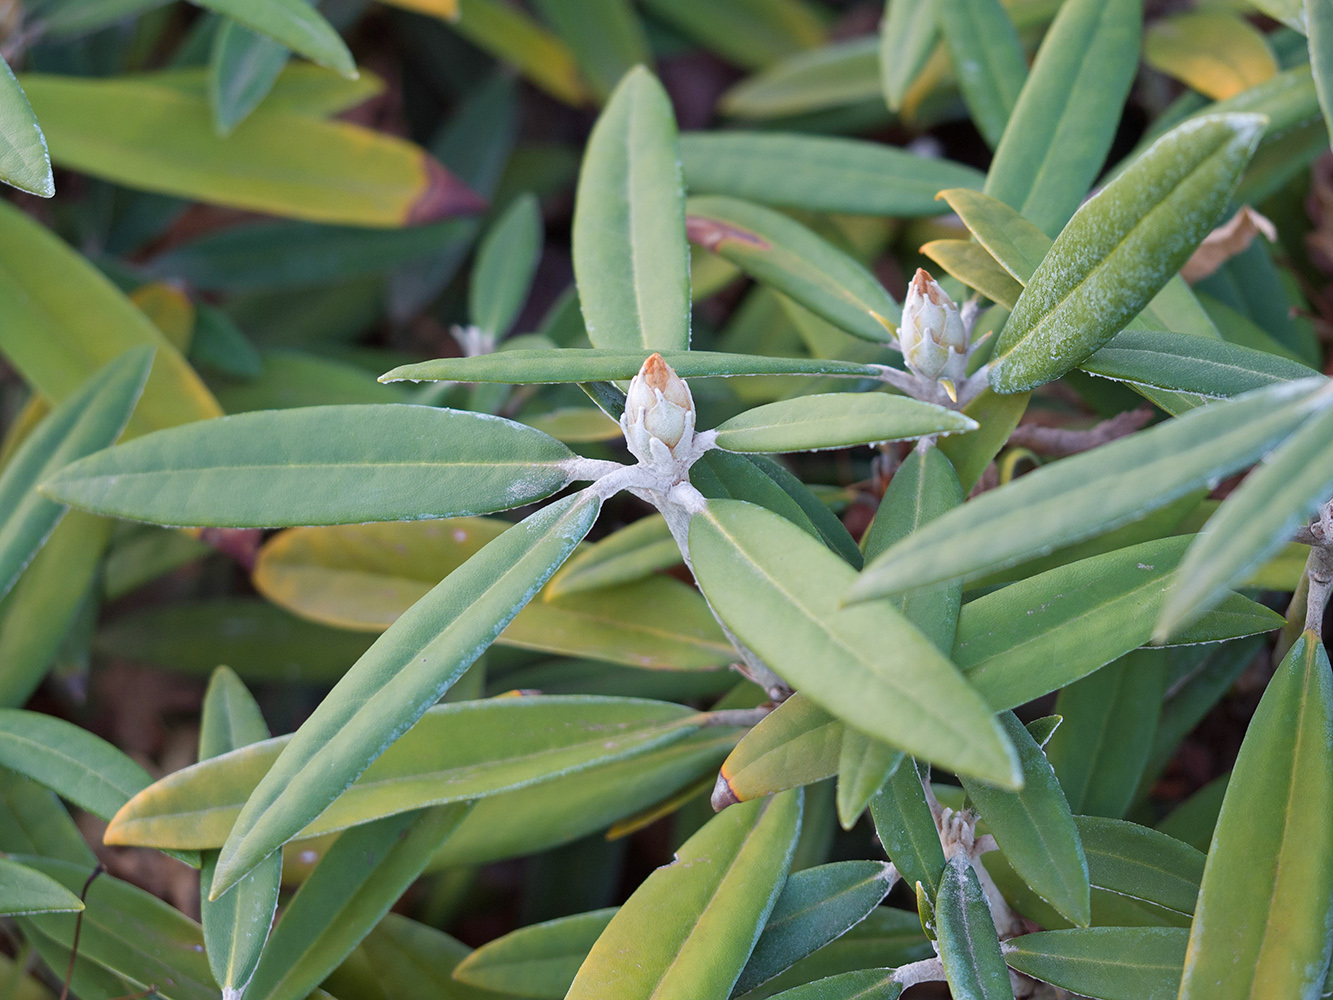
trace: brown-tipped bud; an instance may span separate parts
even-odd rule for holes
[[[631,452],[642,461],[652,462],[673,457],[679,448],[688,449],[693,440],[695,409],[688,386],[658,354],[654,353],[644,363],[638,375],[631,381],[621,425]],[[654,440],[658,450],[664,447],[666,455],[655,455]]]
[[[923,269],[918,268],[909,286],[898,336],[906,364],[915,373],[928,379],[939,379],[949,365],[952,352],[961,359],[968,347],[968,337],[957,306],[939,284]]]

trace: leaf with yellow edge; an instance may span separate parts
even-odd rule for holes
[[[166,282],[153,282],[135,289],[129,296],[130,300],[151,320],[178,351],[188,353],[195,321],[195,308],[188,295],[177,285]]]
[[[145,344],[157,348],[152,373],[128,428],[127,436],[221,415],[221,409],[201,380],[161,331],[95,268],[43,226],[12,206],[0,203],[0,352],[38,393],[57,403],[72,394],[89,375],[132,347]]]
[[[421,223],[479,210],[482,200],[418,146],[347,122],[322,120],[263,107],[255,111],[224,140],[214,133],[208,100],[159,83],[152,77],[94,79],[28,74],[21,81],[46,132],[54,163],[131,187],[276,215],[313,221],[387,227]]]
[[[1276,75],[1279,67],[1264,34],[1237,13],[1218,11],[1193,11],[1167,17],[1150,25],[1144,36],[1144,60],[1147,65],[1177,79],[1214,100],[1226,100]]]

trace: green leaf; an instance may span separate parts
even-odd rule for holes
[[[1328,657],[1317,633],[1305,632],[1294,644],[1265,691],[1237,757],[1210,848],[1191,930],[1179,995],[1182,1000],[1204,997],[1214,1000],[1255,996],[1257,991],[1274,996],[1315,996],[1329,962],[1330,941],[1327,931],[1333,912],[1333,834],[1326,820],[1333,805],[1333,685]]]
[[[1175,1000],[1189,934],[1182,928],[1093,927],[1041,932],[1019,936],[1005,943],[1004,957],[1010,968],[1094,1000]]]
[[[563,1000],[579,969],[594,944],[619,909],[610,907],[522,927],[475,949],[454,969],[453,978],[468,985],[512,995],[538,998],[542,1000]]]
[[[220,410],[208,390],[166,337],[105,277],[45,227],[7,203],[0,203],[0,351],[27,383],[53,403],[59,403],[77,391],[93,373],[132,348],[147,345],[156,349],[154,367],[128,431],[133,434],[218,415]]]
[[[964,493],[970,492],[1000,450],[1004,448],[1010,436],[1026,411],[1029,395],[1024,393],[1001,395],[987,387],[962,409],[962,413],[976,421],[980,426],[978,430],[969,434],[946,437],[939,442],[940,450],[954,466]]]
[[[1228,587],[1241,582],[1287,544],[1293,531],[1333,495],[1333,408],[1327,408],[1313,416],[1267,457],[1220,506],[1182,561],[1158,623],[1157,636],[1173,633],[1212,608],[1227,592]]]
[[[1054,709],[1066,721],[1047,746],[1047,754],[1074,813],[1120,818],[1128,811],[1148,761],[1165,688],[1166,652],[1141,648],[1061,690]]]
[[[840,823],[845,830],[851,830],[886,780],[901,767],[906,755],[892,746],[851,728],[845,728],[839,760],[836,804]]]
[[[363,654],[373,641],[373,636],[331,629],[302,620],[262,600],[251,598],[231,599],[160,605],[119,617],[98,630],[93,648],[101,654],[189,672],[206,678],[220,661],[237,664],[237,673],[249,680],[332,684]]]
[[[898,1000],[905,986],[894,978],[893,969],[866,969],[849,972],[819,980],[771,996],[776,1000],[874,1000]]]
[[[347,122],[329,121],[275,108],[257,108],[236,132],[224,139],[214,132],[207,97],[180,90],[153,76],[88,79],[26,73],[21,81],[44,127],[54,163],[134,188],[285,217],[364,226],[397,227],[476,211],[481,203],[476,195],[415,144]]]
[[[350,79],[357,76],[355,60],[335,29],[306,0],[192,0],[201,6],[211,9],[261,34],[269,37],[316,63],[337,71]]]
[[[862,609],[838,607],[838,597],[855,577],[855,571],[788,521],[761,508],[732,501],[710,501],[707,511],[691,520],[690,546],[696,577],[720,618],[769,666],[822,707],[870,735],[951,768],[1011,786],[1018,781],[1011,749],[984,703],[933,645],[887,603]]]
[[[184,279],[203,290],[244,291],[335,283],[370,274],[385,273],[402,264],[470,242],[474,228],[473,220],[455,220],[401,229],[369,229],[359,226],[334,226],[302,222],[267,222],[249,223],[215,231],[156,256],[147,270],[151,275],[167,279]]]
[[[938,892],[945,861],[936,824],[926,798],[916,763],[909,758],[890,776],[870,804],[876,833],[889,857],[908,885],[922,884],[932,895]]]
[[[278,902],[283,857],[276,851],[220,900],[207,899],[218,857],[214,850],[204,853],[201,874],[201,924],[211,972],[226,995],[240,995],[255,972],[270,931]],[[228,667],[219,667],[212,675],[204,698],[200,724],[200,760],[209,759],[270,738],[270,733],[256,702],[239,678]]]
[[[479,246],[476,263],[470,274],[469,299],[469,315],[474,325],[496,337],[503,337],[514,324],[526,300],[541,252],[542,222],[539,203],[534,195],[526,193],[514,201],[488,231]]]
[[[590,95],[570,49],[561,39],[524,12],[499,0],[458,0],[456,17],[444,19],[456,32],[505,63],[514,67],[535,85],[557,99],[580,107],[589,101]]]
[[[743,994],[772,978],[846,932],[862,920],[884,899],[897,877],[891,866],[875,861],[844,861],[806,869],[789,875],[733,991],[733,995]]]
[[[0,57],[0,180],[29,193],[47,198],[55,194],[54,179],[44,136],[27,98],[6,61]]]
[[[572,236],[576,280],[588,335],[596,348],[687,350],[688,346],[690,297],[682,180],[676,127],[669,99],[651,73],[640,67],[626,74],[597,121],[588,142],[577,193]]]
[[[414,809],[487,797],[583,771],[679,742],[696,731],[704,718],[685,707],[665,702],[573,695],[491,699],[434,706],[412,729],[383,753],[331,806],[299,834],[307,838]],[[119,811],[105,835],[113,842],[135,844],[221,846],[246,801],[294,738],[286,735],[177,771],[157,782]],[[207,789],[207,805],[199,804]]]
[[[1168,133],[1074,215],[1034,273],[997,342],[989,381],[1000,392],[1019,392],[1059,377],[1091,355],[1149,303],[1218,221],[1260,136],[1265,119],[1254,115],[1231,115],[1199,119]]]
[[[877,38],[863,36],[834,42],[790,57],[741,82],[722,95],[717,108],[728,116],[745,119],[768,119],[839,107],[853,102],[877,100],[881,95],[878,73]]]
[[[1194,90],[1217,100],[1228,99],[1270,79],[1278,72],[1277,62],[1263,32],[1236,13],[1217,10],[1174,14],[1155,21],[1144,34],[1144,60],[1147,65],[1179,80]]]
[[[716,447],[733,452],[783,452],[840,448],[855,445],[913,438],[928,434],[965,432],[977,428],[976,422],[951,409],[901,396],[877,393],[831,393],[799,396],[753,408],[717,426]]]
[[[1312,73],[1320,108],[1323,114],[1326,127],[1333,135],[1333,3],[1328,0],[1304,0],[1303,10],[1308,36],[1308,48]]]
[[[61,519],[66,508],[36,492],[37,484],[73,461],[111,445],[124,429],[139,399],[154,361],[152,348],[134,348],[96,373],[75,393],[67,398],[37,425],[0,472],[0,510],[7,512],[0,522],[0,597],[7,593]]]
[[[333,971],[417,878],[437,848],[453,831],[470,807],[458,803],[391,817],[345,831],[332,845],[286,907],[271,936],[245,995],[257,1000],[301,1000]]]
[[[400,366],[380,377],[380,381],[453,381],[522,384],[607,381],[629,379],[636,375],[650,352],[646,350],[589,349],[516,349],[468,358],[446,358]],[[661,357],[683,378],[756,375],[838,375],[850,377],[877,377],[879,366],[827,359],[791,358],[698,351],[660,351]]]
[[[55,793],[7,768],[0,767],[0,850],[10,854],[38,854],[79,865],[86,871],[91,871],[97,861],[74,821]]]
[[[715,807],[759,798],[777,792],[821,781],[838,772],[840,749],[844,735],[845,725],[799,692],[787,699],[742,737],[736,747],[722,764],[713,796]]]
[[[922,254],[938,264],[949,274],[1006,309],[1012,309],[1022,292],[1023,285],[1015,280],[985,248],[975,241],[955,239],[941,239],[928,242],[920,248]]]
[[[972,120],[989,145],[996,147],[1027,79],[1027,59],[1013,23],[999,0],[947,0],[939,6],[939,25],[949,48],[958,82]]]
[[[567,995],[570,1000],[586,1000],[614,995],[621,1000],[666,1000],[727,995],[740,975],[781,890],[795,848],[801,813],[801,793],[791,791],[770,799],[738,805],[717,815],[676,851],[676,860],[651,874],[622,907],[598,939]],[[653,934],[643,934],[644,920],[652,922]]]
[[[18,707],[26,703],[41,682],[96,581],[114,522],[78,511],[66,513],[0,605],[0,707]]]
[[[1062,4],[1046,35],[999,144],[987,176],[986,193],[1012,206],[1049,236],[1060,232],[1082,201],[1110,149],[1123,104],[1137,69],[1142,18],[1142,0],[1080,0]]]
[[[325,810],[384,750],[419,718],[478,657],[589,531],[601,504],[595,496],[580,493],[546,507],[502,535],[448,577],[383,634],[306,721],[249,798],[223,848],[213,886],[213,897],[227,890],[272,851],[288,841]]]
[[[679,140],[686,183],[692,195],[722,195],[768,205],[831,212],[906,217],[938,215],[948,207],[935,198],[940,190],[951,187],[980,188],[983,177],[972,168],[944,159],[922,157],[898,147],[852,139],[787,133],[729,131],[685,133]]]
[[[1012,1000],[1013,993],[986,897],[964,852],[959,852],[945,865],[935,906],[937,946],[952,995],[959,1000]]]
[[[939,34],[938,17],[935,6],[930,0],[886,0],[884,17],[881,23],[878,50],[879,64],[884,95],[890,111],[901,110],[907,92],[935,48]]]
[[[1134,384],[1217,397],[1229,397],[1279,382],[1294,381],[1318,373],[1304,365],[1266,352],[1191,334],[1179,334],[1153,330],[1128,329],[1121,332],[1078,366],[1091,374]]]
[[[309,619],[340,628],[383,631],[446,576],[510,526],[499,519],[461,518],[426,522],[403,522],[296,529],[275,536],[260,550],[252,583],[270,601]],[[667,576],[650,575],[613,589],[582,590],[560,596],[544,591],[542,599],[526,606],[496,641],[500,644],[576,656],[586,656],[648,669],[706,670],[730,664],[736,654],[696,589]],[[680,562],[679,551],[671,541],[675,555],[670,564]]]
[[[209,60],[208,95],[217,134],[227,136],[265,100],[287,64],[290,53],[287,46],[264,35],[258,35],[234,21],[226,19],[217,30]]]
[[[524,425],[483,414],[418,406],[384,404],[314,407],[249,413],[160,432],[76,462],[44,484],[52,498],[101,513],[172,525],[258,526],[353,523],[481,513],[530,503],[563,488],[572,478],[565,465],[573,453],[551,437]],[[422,508],[424,496],[436,497],[433,510]]]
[[[1074,818],[1086,853],[1091,883],[1094,887],[1153,904],[1186,915],[1193,914],[1206,859],[1202,852],[1161,832],[1126,821],[1101,817],[1079,816]]]
[[[597,97],[614,99],[614,91],[628,73],[640,66],[651,66],[654,56],[642,25],[628,0],[536,0],[535,6],[567,44]]]
[[[1091,920],[1088,863],[1063,790],[1045,754],[1012,712],[999,715],[1001,724],[1018,752],[1023,776],[1022,791],[1010,792],[964,777],[959,779],[1010,863],[1030,887],[1074,923],[1085,927]]]
[[[682,790],[712,776],[741,733],[738,729],[709,728],[684,739],[624,760],[618,760],[556,779],[479,800],[431,863],[432,869],[483,863],[533,853],[571,842],[675,796]]]
[[[0,858],[0,912],[7,916],[39,913],[79,911],[85,908],[77,895],[55,880],[39,871],[7,858]]]
[[[822,43],[825,39],[825,29],[821,10],[800,0],[739,0],[722,6],[706,0],[648,0],[647,5],[654,14],[729,61],[750,69],[759,69]]]
[[[454,981],[452,974],[459,962],[473,950],[434,927],[389,912],[370,932],[312,996],[316,1000],[328,995],[325,990],[339,990],[339,995],[362,997],[373,1000],[476,1000],[478,994]],[[490,1000],[498,1000],[494,996],[482,994]]]
[[[758,281],[772,287],[834,325],[865,340],[887,343],[900,310],[877,280],[855,260],[788,216],[755,204],[721,196],[691,197],[686,206],[690,240],[731,262]]]
[[[217,1000],[218,992],[205,958],[199,925],[165,902],[139,888],[104,873],[90,884],[81,918],[78,951],[80,965],[114,973],[136,990],[152,989],[165,1000]],[[43,955],[59,956],[55,967],[66,969],[77,919],[75,914],[23,917],[19,922],[26,938],[39,940]],[[70,893],[80,893],[93,869],[89,865],[19,854],[15,859],[61,883]]]
[[[1147,642],[1169,589],[1171,577],[1191,541],[1191,536],[1175,536],[1131,546],[1073,562],[1021,580],[967,604],[961,613],[953,657],[975,687],[996,709],[1011,708],[1078,680]],[[1248,603],[1240,606],[1253,609],[1240,631],[1265,631],[1280,627],[1275,614]],[[1179,637],[1178,641],[1211,641],[1230,637],[1232,621],[1216,622],[1221,633]]]
[[[668,569],[681,563],[682,557],[665,521],[658,513],[635,521],[576,552],[551,579],[546,591],[550,599],[637,581],[658,570]]]
[[[1210,481],[1219,480],[1255,460],[1333,398],[1328,392],[1317,393],[1324,380],[1311,379],[1261,389],[1224,402],[1212,404],[1100,448],[1047,465],[946,514],[880,555],[863,573],[847,599],[865,600],[959,578],[972,578],[1131,522]]]

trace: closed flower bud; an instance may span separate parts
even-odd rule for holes
[[[952,351],[960,362],[968,346],[968,337],[957,306],[937,282],[923,269],[918,269],[910,284],[904,305],[898,338],[906,363],[911,370],[924,378],[939,379],[950,365]]]
[[[621,418],[621,425],[631,452],[642,461],[655,464],[670,461],[689,450],[694,435],[695,409],[688,386],[657,353],[648,358],[632,381],[627,395],[625,411]]]

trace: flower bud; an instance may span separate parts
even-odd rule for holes
[[[644,363],[639,373],[631,380],[621,425],[631,452],[642,461],[652,463],[669,461],[688,450],[693,440],[695,415],[694,405],[688,386],[658,354],[654,353]]]
[[[924,378],[939,379],[950,364],[952,351],[961,359],[968,347],[968,337],[957,306],[937,282],[923,269],[918,268],[911,282],[906,297],[898,338],[906,363],[911,370]]]

